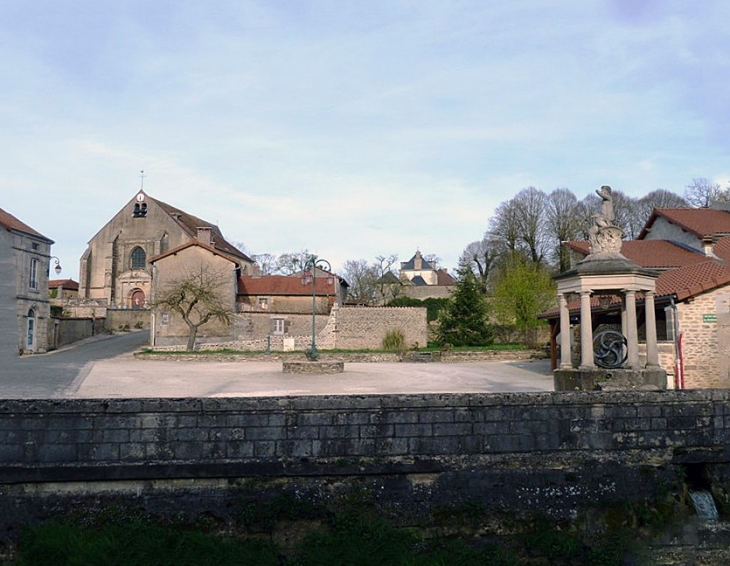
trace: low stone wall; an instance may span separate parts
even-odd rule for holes
[[[475,394],[204,399],[7,400],[0,402],[0,507],[18,511],[24,503],[42,506],[35,498],[40,492],[133,490],[150,495],[165,486],[172,509],[181,502],[180,491],[202,486],[220,494],[235,487],[253,497],[286,489],[302,490],[314,497],[327,497],[335,484],[367,486],[385,502],[415,512],[472,501],[499,512],[544,513],[556,517],[572,517],[582,507],[608,501],[648,498],[662,482],[676,481],[683,473],[678,467],[700,463],[727,468],[730,457],[730,391],[517,394]],[[0,523],[12,519],[0,513]]]
[[[340,349],[377,349],[382,348],[382,342],[388,331],[397,330],[402,331],[405,337],[405,344],[408,349],[414,346],[426,347],[428,341],[427,308],[417,307],[342,307],[338,309],[336,323],[336,347]]]

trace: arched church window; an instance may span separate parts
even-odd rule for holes
[[[144,269],[146,266],[146,254],[144,250],[140,247],[135,247],[131,254],[131,269]]]

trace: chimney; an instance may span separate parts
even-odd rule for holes
[[[417,270],[422,270],[423,266],[422,265],[423,262],[422,257],[420,251],[417,251],[414,258],[414,269]]]
[[[212,229],[209,227],[197,227],[197,240],[204,245],[213,246]]]
[[[712,238],[702,238],[702,249],[705,256],[710,257],[715,257],[714,250],[714,243]]]

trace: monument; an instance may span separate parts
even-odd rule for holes
[[[600,212],[593,216],[594,223],[589,232],[590,253],[573,268],[556,276],[560,317],[560,362],[554,373],[555,391],[640,388],[666,389],[666,371],[659,366],[654,302],[656,278],[660,275],[657,271],[643,268],[623,256],[621,252],[623,232],[615,223],[612,193],[610,186],[602,186],[597,192],[602,200]],[[579,364],[575,367],[572,360],[570,302],[578,299],[580,306]],[[594,309],[620,305],[620,323],[607,328],[594,328],[592,313]],[[644,300],[646,348],[646,364],[640,365],[637,311],[637,295]]]

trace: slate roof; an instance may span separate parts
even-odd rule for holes
[[[708,208],[655,208],[638,237],[639,241],[644,239],[657,219],[661,217],[698,237],[703,238],[730,234],[730,212]]]
[[[21,221],[16,217],[1,208],[0,209],[0,226],[4,228],[8,231],[18,231],[35,237],[43,240],[50,244],[54,243],[52,240],[41,234],[26,224]]]
[[[411,259],[406,262],[401,262],[401,270],[415,270],[415,260],[419,255],[421,251],[417,251]],[[435,268],[434,264],[426,259],[422,258],[422,266],[421,270],[434,270]]]
[[[264,276],[241,276],[238,281],[238,295],[258,296],[262,295],[273,296],[312,296],[312,287],[311,278],[304,284],[300,276],[268,275]],[[332,296],[336,293],[335,274],[328,277],[316,277],[315,296]]]

